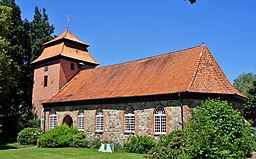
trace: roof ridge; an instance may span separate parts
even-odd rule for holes
[[[200,54],[199,55],[199,56],[195,69],[194,73],[192,77],[192,80],[188,86],[189,87],[185,90],[188,91],[191,89],[191,88],[194,82],[197,75],[198,71],[202,56],[204,52],[204,48],[207,47],[203,44],[199,46],[202,47],[201,50]]]
[[[135,60],[128,61],[114,64],[104,66],[98,67],[96,69],[115,66],[117,65],[120,65],[128,63],[132,63],[133,62],[145,60],[158,57],[161,56],[167,55],[169,54],[176,53],[187,50],[192,49],[199,47],[201,47],[201,44],[200,46],[196,46],[180,50],[169,52],[168,53],[164,53],[157,55],[143,58]]]

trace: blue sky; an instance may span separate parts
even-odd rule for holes
[[[201,45],[203,41],[209,49],[231,83],[239,75],[244,72],[246,73],[251,72],[256,73],[256,1],[252,0],[248,1],[234,0],[230,1],[216,0],[212,1],[206,0],[197,0],[197,3],[192,5],[187,1],[181,0],[90,0],[92,1],[84,0],[42,0],[16,0],[22,11],[22,19],[27,18],[30,22],[33,18],[35,5],[41,8],[46,8],[50,23],[55,26],[55,34],[57,35],[64,31],[67,24],[66,19],[67,14],[70,17],[69,30],[81,40],[90,44],[89,51],[93,58],[99,62],[102,66],[134,60]]]

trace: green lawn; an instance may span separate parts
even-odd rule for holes
[[[78,148],[21,148],[23,149],[4,150],[0,150],[0,159],[143,159],[144,154],[137,154],[121,152],[117,151],[117,152],[110,153],[106,153],[96,152],[98,151],[94,149]]]

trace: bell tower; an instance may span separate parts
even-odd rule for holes
[[[34,67],[34,78],[32,98],[33,112],[37,117],[41,118],[42,107],[42,103],[47,99],[51,97],[55,94],[70,80],[82,69],[87,69],[94,68],[99,65],[90,55],[87,49],[89,45],[87,43],[83,42],[78,39],[66,28],[66,30],[54,39],[44,44],[44,49],[41,55],[31,63]]]

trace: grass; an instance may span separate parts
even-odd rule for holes
[[[112,153],[103,153],[99,152],[98,153],[96,149],[76,148],[31,148],[27,149],[23,149],[5,150],[0,150],[0,158],[3,159],[25,159],[23,158],[30,159],[53,159],[51,158],[58,159],[143,159],[144,154],[137,154],[122,152],[117,151]]]
[[[0,150],[7,149],[15,149],[26,148],[35,147],[35,145],[22,145],[17,142],[16,139],[6,140],[0,139]]]

